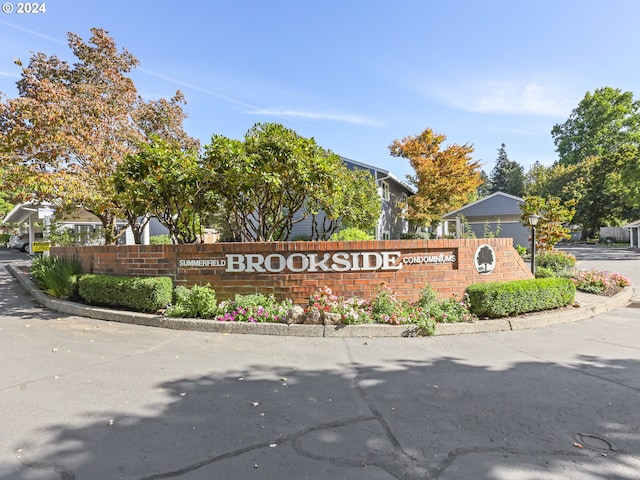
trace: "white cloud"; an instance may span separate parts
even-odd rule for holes
[[[16,74],[5,72],[0,72],[0,77],[6,77],[20,79],[21,77],[21,76]]]
[[[282,109],[256,109],[245,111],[245,113],[255,115],[262,115],[287,118],[295,117],[296,118],[304,118],[309,119],[334,121],[353,124],[362,126],[379,127],[383,126],[382,122],[372,118],[360,115],[341,113],[319,112],[302,111]]]
[[[258,108],[235,98],[212,91],[191,83],[180,80],[155,71],[140,67],[137,67],[139,71],[174,84],[175,85],[196,91],[225,101],[246,108]]]
[[[194,90],[244,108],[244,113],[252,115],[260,115],[277,117],[282,118],[299,118],[334,121],[364,126],[378,127],[382,127],[382,122],[365,116],[359,115],[340,113],[318,112],[313,112],[284,109],[267,109],[252,105],[236,98],[221,94],[188,82],[183,81],[149,69],[139,67],[138,70],[147,74],[174,84],[181,87]]]
[[[13,29],[44,39],[54,43],[57,43],[63,45],[67,45],[67,41],[62,39],[50,36],[42,33],[35,30],[29,29],[13,23],[2,20],[0,20],[0,25],[3,25]]]
[[[433,88],[427,87],[428,94],[456,108],[467,111],[491,114],[522,114],[542,116],[566,117],[576,105],[577,99],[568,93],[568,89],[553,79],[534,79],[532,80],[484,80],[468,81],[446,85],[437,85]]]

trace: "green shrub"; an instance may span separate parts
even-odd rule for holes
[[[369,306],[372,317],[374,321],[384,323],[393,322],[394,317],[397,317],[402,310],[400,303],[391,289],[385,286],[381,286],[374,297],[371,301]]]
[[[520,257],[524,258],[527,254],[527,248],[519,244],[515,246],[515,248]]]
[[[552,270],[554,274],[559,275],[568,270],[575,268],[576,262],[575,256],[569,253],[557,250],[551,250],[553,251],[538,254],[535,259],[536,269],[543,268]]]
[[[174,291],[174,300],[172,304],[166,311],[166,315],[172,317],[195,318],[211,318],[217,313],[217,304],[215,292],[209,285],[205,286],[196,286],[189,289],[183,286],[178,286]]]
[[[427,240],[431,238],[431,236],[429,232],[406,232],[408,233],[403,233],[400,235],[400,239],[405,240]]]
[[[5,233],[1,233],[3,234],[0,234],[0,245],[2,246],[6,246],[6,245],[10,239],[10,234]]]
[[[536,266],[535,273],[535,278],[550,278],[555,277],[557,276],[554,271],[550,268]]]
[[[419,299],[416,303],[416,306],[423,307],[427,307],[432,304],[436,302],[438,298],[436,292],[431,286],[427,284],[421,289]]]
[[[47,294],[57,298],[67,299],[76,296],[77,292],[77,280],[82,271],[80,265],[77,261],[51,256],[38,256],[33,259],[31,270],[31,275],[36,284]]]
[[[296,235],[291,238],[291,241],[311,241],[311,237],[309,235],[305,235],[301,234],[300,235]]]
[[[435,302],[428,307],[429,313],[436,323],[448,323],[469,322],[475,319],[469,310],[469,306],[464,302],[460,302],[453,299],[446,299]]]
[[[46,229],[47,239],[52,245],[57,246],[68,246],[76,244],[76,236],[74,230],[56,223],[52,221]]]
[[[355,228],[345,228],[331,235],[330,240],[333,241],[361,241],[374,240],[374,236],[362,230]]]
[[[480,317],[497,318],[525,313],[562,307],[574,302],[576,288],[572,281],[565,278],[541,278],[535,279],[473,284],[467,288],[471,312]]]
[[[87,274],[81,276],[78,281],[79,293],[80,297],[89,304],[119,307],[144,312],[156,312],[171,303],[173,290],[172,280],[168,277],[151,277],[147,278],[127,277],[104,275]]]
[[[171,244],[173,243],[170,236],[166,234],[163,234],[159,235],[155,235],[150,237],[148,242],[152,245],[162,245]]]

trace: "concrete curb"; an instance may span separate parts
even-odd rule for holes
[[[116,322],[171,329],[232,334],[246,334],[306,337],[409,337],[420,336],[420,330],[414,325],[383,325],[375,324],[353,325],[311,325],[267,323],[221,322],[202,319],[172,318],[158,315],[124,311],[84,305],[50,297],[40,290],[26,274],[10,264],[6,268],[40,305],[50,310],[66,314]],[[436,326],[435,335],[453,335],[520,330],[540,327],[583,320],[627,305],[633,297],[633,287],[626,287],[623,291],[611,297],[589,296],[591,301],[570,309],[561,309],[556,311],[527,314],[519,317],[476,321],[472,323],[441,323]]]
[[[569,307],[552,311],[525,314],[519,317],[483,320],[471,323],[438,324],[436,328],[436,335],[451,335],[473,333],[484,333],[514,330],[522,330],[547,326],[555,324],[568,323],[584,320],[609,311],[626,306],[631,300],[633,296],[633,287],[627,287],[613,297],[606,297],[594,295],[595,301],[582,305],[578,304],[575,308]]]

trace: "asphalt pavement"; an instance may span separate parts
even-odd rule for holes
[[[450,336],[406,338],[343,338],[239,335],[154,328],[61,314],[39,307],[4,267],[0,272],[0,480],[203,479],[384,479],[599,480],[640,478],[640,308],[637,290],[631,305],[585,320],[525,330]],[[634,250],[574,246],[580,268],[596,267],[621,272],[640,285],[640,253]],[[22,254],[0,250],[0,264],[19,260]]]

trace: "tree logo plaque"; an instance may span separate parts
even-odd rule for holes
[[[495,268],[496,264],[496,257],[495,253],[493,249],[490,245],[482,244],[477,249],[474,256],[474,262],[476,270],[482,275],[487,275],[493,272]]]

